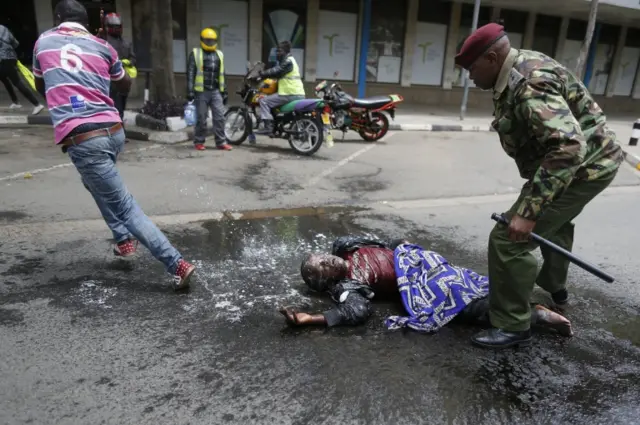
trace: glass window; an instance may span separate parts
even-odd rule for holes
[[[247,70],[247,64],[249,56],[249,28],[248,24],[249,20],[249,5],[248,0],[217,0],[215,3],[207,0],[201,0],[201,27],[211,27],[215,29],[219,38],[218,45],[224,54],[225,62],[225,71],[227,75],[244,75]],[[196,46],[189,46],[192,48]]]
[[[536,18],[533,43],[533,50],[541,52],[551,57],[555,57],[556,52],[555,51],[562,22],[562,18],[554,16],[539,14]]]
[[[474,5],[472,4],[463,4],[461,12],[461,20],[458,35],[458,42],[456,51],[459,51],[464,41],[470,34],[472,26]],[[485,25],[491,22],[491,8],[486,6],[481,6],[479,11],[478,22],[478,27]],[[455,76],[452,85],[461,87],[464,86],[463,74],[462,71],[459,67],[455,67],[454,70]],[[475,87],[473,81],[469,80],[469,87]]]
[[[445,0],[432,0],[427,2],[423,1],[419,3],[418,20],[420,22],[426,22],[437,23],[447,25],[449,24],[451,17],[451,11],[452,5],[451,1]]]
[[[592,94],[601,95],[605,93],[609,77],[611,73],[620,27],[606,24],[602,24],[600,28],[598,41],[595,52],[595,56],[593,62],[592,76],[588,87]]]
[[[473,17],[474,5],[466,3],[462,5],[461,15],[460,28],[464,33],[463,37],[467,37],[471,30],[473,21]],[[478,23],[478,27],[485,25],[491,22],[491,8],[487,6],[481,6],[479,12]]]
[[[173,37],[173,44],[172,48],[173,54],[173,72],[186,73],[187,58],[186,33],[186,0],[171,0],[171,6],[173,23],[172,27]]]
[[[355,1],[331,0],[321,0],[318,21],[318,40],[316,78],[320,79],[353,81],[355,77],[356,56],[358,39],[359,2]]]
[[[33,2],[28,2],[24,3],[18,2],[6,2],[0,14],[0,24],[8,28],[20,44],[16,50],[17,58],[26,66],[32,65],[33,52],[33,48],[39,35]]]
[[[138,66],[139,70],[151,70],[151,22],[152,18],[151,9],[147,1],[135,1],[131,2],[133,29],[133,42]],[[172,0],[172,12],[173,22],[172,26],[173,36],[173,68],[174,72],[186,72],[186,4],[185,0]]]
[[[416,38],[414,48],[414,55],[412,63],[412,84],[440,86],[442,83],[442,77],[448,29],[448,25],[450,21],[451,9],[451,3],[443,1],[433,1],[431,2],[421,2],[419,7],[418,20],[416,30]]]
[[[617,79],[614,88],[614,95],[619,96],[630,96],[633,90],[635,81],[636,88],[640,83],[640,76],[638,72],[638,65],[640,65],[640,29],[636,28],[628,28],[626,42],[621,53],[621,58],[617,74]]]
[[[404,45],[407,4],[407,0],[396,0],[392,2],[387,0],[372,0],[372,7],[370,39],[367,55],[367,81],[387,83],[399,83]]]
[[[320,0],[320,10],[326,10],[340,12],[345,12],[359,14],[360,10],[360,1],[338,0]]]
[[[635,28],[631,27],[629,28],[628,28],[625,46],[636,47],[640,47],[640,28]]]
[[[570,20],[567,32],[567,40],[576,40],[583,41],[586,33],[587,27],[587,22],[580,20],[570,19]]]
[[[291,42],[292,46],[292,54],[298,64],[300,70],[301,76],[304,76],[304,60],[306,41],[306,16],[307,12],[306,1],[292,0],[264,0],[263,11],[263,36],[262,59],[268,66],[273,66],[276,62],[276,47],[279,42],[287,40]]]
[[[88,0],[80,0],[79,2],[86,8],[89,20],[89,31],[93,34],[97,34],[100,27],[101,27],[100,16],[100,9],[104,10],[105,15],[109,13],[116,12],[115,0],[98,0],[94,1]],[[59,0],[51,0],[52,10],[54,10],[56,5],[61,1]]]
[[[526,28],[528,17],[528,13],[526,12],[506,9],[501,9],[500,14],[499,23],[504,26],[505,30],[508,34],[512,47],[518,49],[522,48],[523,39]]]

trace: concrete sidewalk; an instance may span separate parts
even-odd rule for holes
[[[460,120],[460,109],[443,108],[427,105],[421,105],[401,103],[397,109],[395,119],[391,121],[390,129],[397,131],[445,131],[484,132],[491,131],[492,111],[489,106],[486,110],[474,109],[467,110],[465,120]],[[640,170],[640,147],[629,146],[634,123],[640,116],[639,110],[637,116],[623,115],[612,115],[608,117],[609,126],[615,131],[627,157],[629,163]],[[0,125],[19,124],[51,125],[51,121],[46,109],[37,116],[28,115],[32,108],[25,106],[20,111],[10,110],[6,107],[0,107]],[[160,143],[178,143],[189,139],[191,135],[188,130],[174,132],[154,131],[143,129],[139,129],[129,126],[129,130],[136,133],[132,138]],[[133,116],[142,105],[142,99],[134,99],[128,103],[128,117]]]

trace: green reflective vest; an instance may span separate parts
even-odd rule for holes
[[[203,92],[204,90],[203,60],[203,52],[202,48],[194,48],[193,52],[196,65],[196,73],[194,87],[195,92]],[[218,84],[219,82],[219,89],[221,92],[225,90],[224,83],[225,85],[224,68],[224,56],[222,52],[218,50],[214,51],[218,56],[220,60],[220,66]]]
[[[289,56],[286,60],[290,61],[293,65],[292,69],[289,73],[282,77],[278,81],[278,94],[283,96],[292,95],[298,95],[305,96],[305,92],[299,69],[298,64],[292,56]]]

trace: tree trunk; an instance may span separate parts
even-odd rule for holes
[[[171,0],[147,0],[150,4],[151,38],[152,90],[156,101],[168,101],[174,99],[176,93],[174,76],[173,71],[173,54],[172,50],[173,42],[173,22],[171,6]]]
[[[591,0],[590,14],[589,15],[587,28],[584,41],[581,48],[577,62],[575,72],[579,79],[582,80],[584,75],[585,65],[589,51],[594,32],[596,21],[598,4],[598,0]]]

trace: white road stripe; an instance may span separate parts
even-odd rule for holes
[[[43,168],[25,171],[11,175],[0,178],[0,181],[4,181],[18,179],[23,178],[27,173],[32,175],[39,174],[58,169],[69,167],[73,165],[70,161],[69,163],[59,164],[54,166]],[[139,152],[148,150],[155,149],[162,147],[162,145],[154,145],[146,147],[137,149],[129,152]],[[125,149],[124,154],[128,153]]]
[[[321,173],[308,181],[303,187],[309,187],[313,186],[326,177],[333,173],[338,169],[363,154],[376,147],[378,143],[387,139],[391,137],[396,133],[390,132],[377,142],[373,142],[368,146],[339,161],[337,164],[325,170]]]

